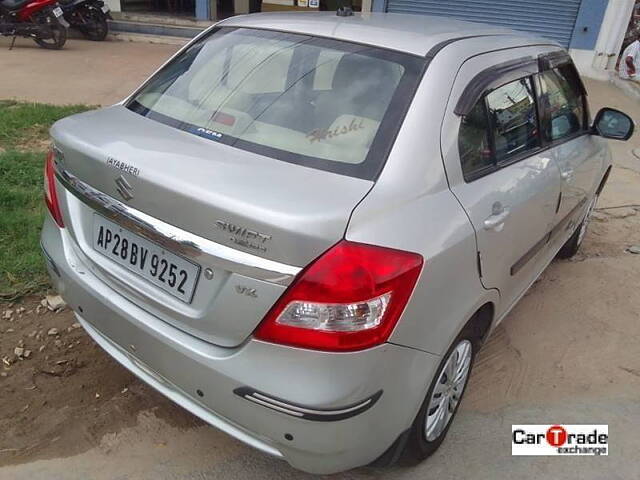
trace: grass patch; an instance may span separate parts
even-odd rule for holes
[[[84,105],[58,106],[10,101],[0,101],[0,300],[12,300],[29,293],[34,293],[47,287],[48,281],[39,246],[39,237],[45,211],[43,200],[43,164],[48,142],[48,130],[54,122],[66,116],[90,109]]]

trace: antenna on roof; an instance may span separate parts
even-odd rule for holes
[[[337,16],[345,17],[354,15],[351,3],[351,0],[337,0],[338,7],[336,13]]]

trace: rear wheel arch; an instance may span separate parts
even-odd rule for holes
[[[494,316],[494,302],[487,301],[478,308],[459,332],[443,356],[428,387],[425,397],[410,430],[401,435],[393,446],[398,447],[402,444],[404,458],[412,464],[423,460],[435,452],[445,438],[454,417],[456,413],[470,377],[471,369],[478,350],[490,331]],[[457,394],[446,393],[446,389],[434,396],[436,385],[445,385],[448,374],[443,373],[450,362],[454,351],[458,351],[462,347],[468,354],[468,361],[462,360],[466,366],[466,372],[462,378],[460,386],[453,388],[461,388]],[[441,402],[437,409],[441,409],[442,401],[438,399],[444,398],[444,402],[451,402],[452,398],[456,399],[451,413],[451,404],[447,403],[450,413],[440,430],[436,430],[433,438],[429,438],[430,432],[430,416],[437,423],[437,413],[433,413],[434,402]],[[455,372],[461,371],[457,363]],[[457,373],[451,378],[458,377]]]
[[[470,333],[473,338],[477,339],[477,344],[482,345],[486,340],[495,323],[495,305],[493,301],[488,300],[475,309],[466,322],[462,323],[460,328],[455,333],[451,342],[455,342],[455,339],[460,337],[463,332]]]
[[[447,351],[457,338],[466,333],[471,333],[471,336],[476,340],[475,345],[479,348],[486,341],[496,322],[496,304],[497,298],[485,297],[471,310],[472,312],[465,321],[460,322],[458,328],[452,331],[447,345],[442,354]]]
[[[495,304],[491,301],[487,301],[478,308],[456,334],[453,344],[457,338],[469,331],[473,332],[472,336],[477,338],[477,345],[482,345],[490,332],[495,319]],[[396,463],[403,455],[406,457],[412,454],[405,452],[414,428],[414,424],[400,434],[396,440],[384,453],[369,465],[378,468],[386,468]],[[430,381],[425,388],[425,400],[430,388],[430,384],[433,380]],[[410,464],[415,462],[410,460]],[[410,449],[415,450],[414,446]],[[450,345],[447,350],[451,349]]]
[[[465,325],[461,331],[463,331],[467,328],[471,330],[476,338],[478,338],[480,344],[485,342],[493,326],[495,318],[495,307],[493,302],[487,302],[477,309]]]

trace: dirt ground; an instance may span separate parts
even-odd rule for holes
[[[83,331],[70,310],[55,312],[41,306],[41,298],[32,297],[4,306],[0,312],[13,312],[10,318],[1,320],[0,353],[2,364],[0,380],[0,431],[4,432],[0,440],[0,463],[18,463],[41,457],[53,457],[81,452],[98,444],[104,435],[135,424],[138,412],[153,409],[176,426],[188,427],[199,424],[198,420],[185,413],[171,402],[157,395],[103,352]],[[16,347],[25,349],[20,357],[15,354]],[[24,352],[30,352],[27,359]]]
[[[640,147],[640,133],[628,143],[611,142],[616,164],[580,254],[570,261],[555,261],[499,327],[480,354],[458,416],[443,447],[428,461],[414,468],[400,465],[388,470],[356,469],[335,478],[488,478],[640,479],[640,323],[640,256],[626,251],[631,246],[640,244],[640,159],[631,152]],[[12,306],[12,321],[0,319],[0,479],[128,479],[311,478],[238,442],[208,426],[141,383],[98,348],[75,322],[71,312],[36,311],[40,296]],[[607,458],[563,457],[510,457],[511,423],[609,423],[612,453]],[[607,83],[587,81],[593,111],[605,104],[623,109],[640,121],[640,104]],[[32,350],[29,359],[16,359],[15,347]],[[52,327],[59,333],[48,335]]]

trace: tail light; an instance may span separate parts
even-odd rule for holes
[[[45,160],[44,177],[44,190],[45,202],[49,211],[56,223],[60,228],[64,228],[64,225],[58,200],[55,184],[55,176],[54,167],[55,155],[54,150],[52,147],[48,152]]]
[[[255,337],[265,341],[311,349],[331,351],[350,351],[368,348],[385,342],[393,330],[412,292],[423,265],[423,258],[418,254],[343,240],[327,251],[302,271],[268,313],[256,330]]]

